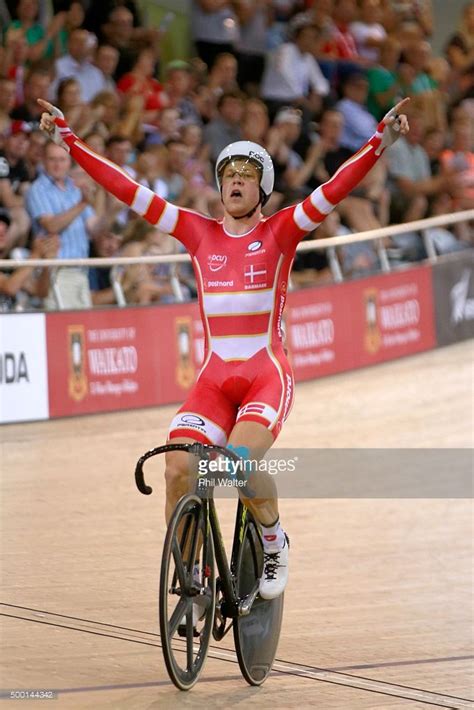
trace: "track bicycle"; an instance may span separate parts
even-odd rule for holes
[[[184,494],[178,502],[169,522],[162,554],[159,597],[159,612],[160,630],[164,659],[170,679],[182,691],[191,689],[198,679],[204,665],[212,637],[219,642],[232,627],[238,663],[244,678],[251,685],[261,685],[270,673],[278,645],[283,614],[284,594],[272,600],[264,600],[259,595],[259,581],[263,568],[263,549],[260,528],[249,510],[238,500],[230,565],[226,554],[213,495],[213,486],[202,486],[202,479],[197,477],[195,493]],[[242,464],[236,453],[223,447],[198,443],[189,444],[167,444],[148,451],[137,462],[135,473],[136,484],[141,493],[148,495],[153,491],[144,481],[143,464],[151,457],[171,451],[186,451],[198,461],[210,461],[218,455]]]

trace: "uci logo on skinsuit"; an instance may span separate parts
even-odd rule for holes
[[[227,261],[227,255],[219,255],[213,254],[208,257],[208,266],[212,272],[216,272],[222,269],[226,265]]]

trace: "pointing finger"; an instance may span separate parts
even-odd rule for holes
[[[410,101],[410,97],[406,97],[396,104],[394,108],[394,112],[397,114],[401,113],[402,108]]]
[[[51,113],[53,112],[54,107],[52,104],[45,100],[38,98],[37,101],[39,105],[47,111]]]

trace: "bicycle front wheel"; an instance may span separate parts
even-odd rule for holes
[[[213,540],[211,531],[208,527],[202,500],[194,495],[186,495],[178,503],[169,523],[164,545],[161,567],[159,604],[160,628],[164,659],[170,679],[181,690],[189,690],[197,681],[206,659],[214,621],[216,590]]]
[[[272,600],[264,600],[258,596],[254,602],[248,615],[237,617],[234,621],[233,628],[236,651],[241,672],[247,682],[251,685],[261,685],[266,679],[271,671],[278,645],[282,620],[284,599],[283,594]],[[253,592],[263,570],[263,548],[260,534],[252,515],[247,511],[241,545],[238,550],[236,565],[237,592],[240,600]]]

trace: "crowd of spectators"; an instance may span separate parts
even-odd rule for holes
[[[441,56],[434,56],[430,42],[434,20],[429,0],[191,0],[190,24],[193,42],[188,55],[163,62],[161,54],[165,23],[156,29],[144,23],[135,0],[52,0],[53,15],[48,17],[49,4],[40,0],[7,0],[1,5],[3,30],[0,48],[0,258],[25,258],[25,267],[0,271],[0,310],[57,306],[58,290],[63,308],[78,308],[117,303],[116,279],[128,303],[172,302],[180,291],[188,298],[196,296],[192,274],[186,266],[122,266],[112,276],[111,269],[35,269],[28,266],[28,258],[136,256],[180,252],[181,246],[171,237],[158,232],[96,184],[38,129],[41,111],[36,99],[45,98],[61,108],[73,130],[97,152],[108,157],[141,183],[172,202],[220,218],[223,212],[214,181],[214,160],[228,142],[246,138],[264,145],[273,157],[276,175],[275,192],[264,210],[267,214],[303,198],[332,175],[373,133],[378,121],[401,97],[410,96],[410,134],[396,143],[369,175],[310,238],[325,238],[474,207],[473,125],[474,121],[474,2],[466,2],[454,35],[447,37]],[[340,248],[338,254],[345,276],[362,276],[380,269],[379,254],[373,241]],[[332,279],[323,250],[298,255],[292,277],[296,285],[320,283]],[[393,263],[427,257],[421,234],[394,235],[385,244]],[[469,224],[454,228],[433,230],[432,237],[438,254],[470,246]]]

